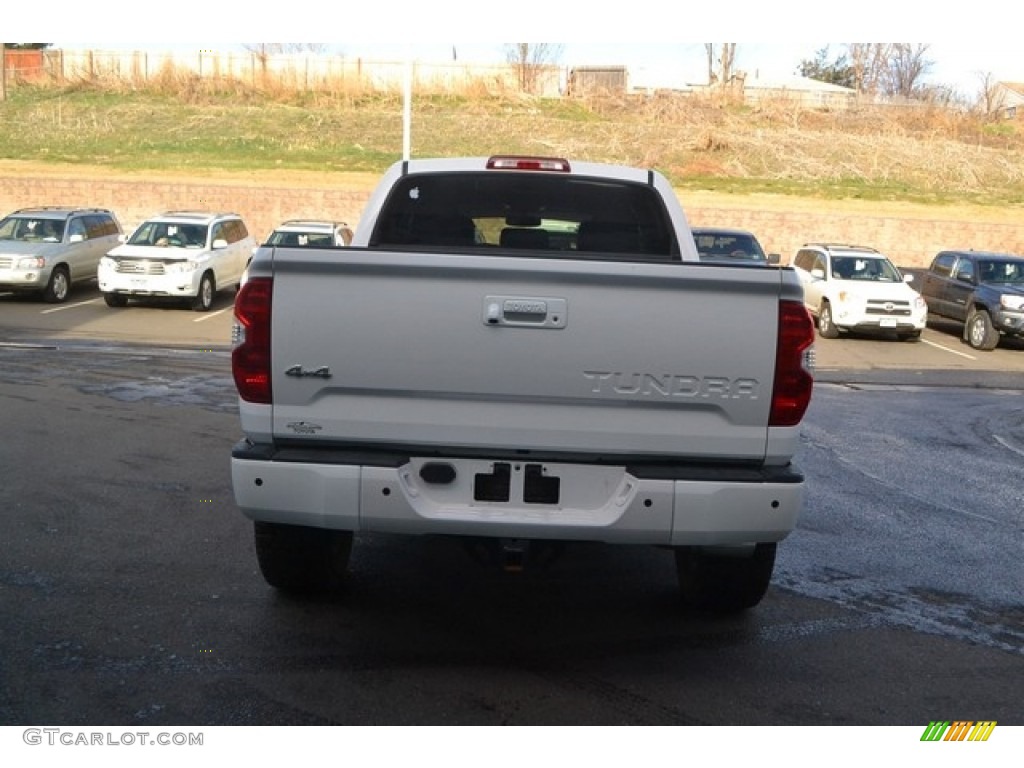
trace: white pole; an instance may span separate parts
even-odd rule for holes
[[[406,65],[403,100],[403,161],[409,161],[411,153],[411,113],[413,64],[411,52],[407,56],[406,61]]]

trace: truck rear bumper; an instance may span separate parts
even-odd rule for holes
[[[393,463],[321,463],[305,453],[282,460],[265,449],[255,449],[244,442],[237,445],[232,458],[232,477],[236,504],[252,520],[353,531],[599,541],[611,543],[669,545],[732,545],[783,540],[795,527],[803,499],[803,477],[790,467],[771,471],[701,466],[651,469],[621,465],[471,458],[409,458]]]

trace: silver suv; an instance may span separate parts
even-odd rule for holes
[[[0,221],[0,290],[39,292],[47,302],[56,303],[67,301],[73,283],[96,279],[99,260],[123,239],[122,228],[114,214],[107,209],[67,207],[38,207],[15,210]]]
[[[125,243],[112,250],[100,261],[98,273],[99,286],[109,307],[124,307],[130,298],[178,298],[187,300],[196,311],[210,310],[217,291],[239,285],[256,242],[238,214],[218,212],[172,211],[155,216],[142,223]]]

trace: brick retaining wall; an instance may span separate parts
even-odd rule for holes
[[[837,215],[833,213],[789,212],[688,207],[687,212],[692,226],[734,226],[755,232],[766,251],[781,254],[785,264],[804,242],[824,241],[871,246],[887,254],[898,265],[904,267],[926,267],[938,251],[949,249],[971,249],[1024,254],[1024,224],[977,222],[936,218],[929,219],[858,215]]]
[[[69,205],[102,207],[114,210],[127,232],[155,213],[176,209],[231,210],[240,213],[258,239],[265,237],[279,222],[291,218],[327,218],[344,220],[355,226],[368,196],[368,191],[331,187],[267,187],[264,182],[186,182],[161,180],[87,179],[58,177],[0,176],[0,209],[4,214],[18,208],[40,205]],[[692,225],[733,226],[754,231],[768,251],[781,254],[784,264],[805,241],[829,241],[869,245],[889,255],[898,265],[905,267],[925,267],[937,251],[954,248],[971,248],[1024,254],[1024,223],[978,222],[937,218],[908,218],[828,212],[767,210],[737,207],[721,208],[686,205],[685,193],[682,198]]]

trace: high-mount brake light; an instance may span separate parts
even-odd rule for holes
[[[570,172],[571,168],[568,160],[561,158],[526,156],[492,156],[488,160],[486,165],[487,169],[498,170],[520,170],[566,172]]]

